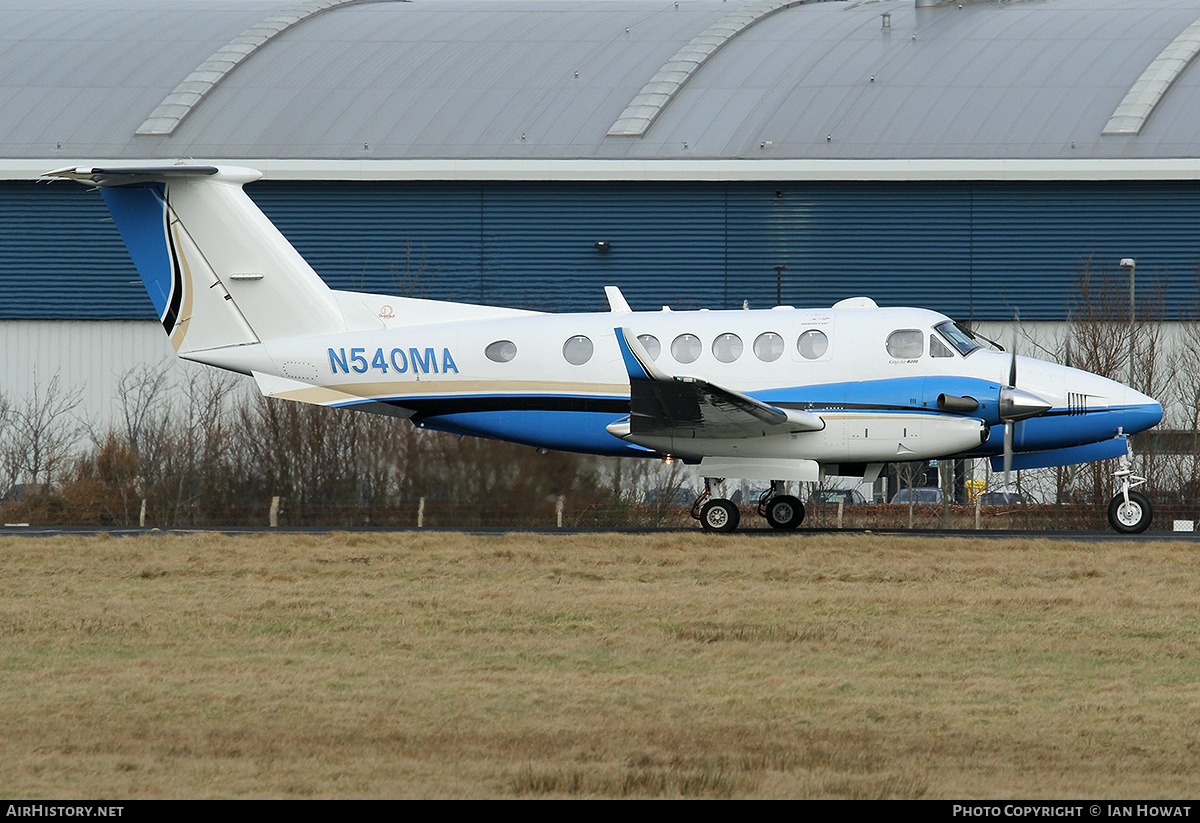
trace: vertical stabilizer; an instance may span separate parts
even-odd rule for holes
[[[259,172],[239,167],[177,166],[103,169],[77,168],[54,171],[47,176],[74,179],[98,185],[176,352],[184,353],[306,335],[341,331],[347,328],[335,295],[241,188],[261,176]]]

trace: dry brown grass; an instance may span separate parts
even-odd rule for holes
[[[867,798],[1192,797],[1200,774],[1200,573],[1191,544],[1142,542],[1100,544],[859,536],[717,537],[695,534],[639,536],[377,534],[0,539],[0,794],[7,798],[280,797],[803,797]]]

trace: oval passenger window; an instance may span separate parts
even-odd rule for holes
[[[824,356],[828,349],[828,339],[824,333],[818,330],[810,330],[801,334],[797,342],[798,352],[806,359],[814,360]]]
[[[501,363],[509,362],[514,359],[518,349],[512,341],[505,340],[501,340],[492,343],[486,347],[485,352],[486,357],[494,362]]]
[[[732,363],[740,357],[743,351],[743,342],[735,333],[725,333],[718,336],[713,342],[712,351],[717,360],[724,363]]]
[[[682,334],[675,338],[671,345],[671,355],[678,363],[690,364],[698,359],[702,350],[702,345],[699,338],[691,334]]]
[[[765,362],[772,362],[776,360],[782,355],[784,348],[784,342],[781,336],[773,332],[767,332],[758,336],[753,345],[753,350],[756,357]]]
[[[568,339],[563,346],[563,355],[566,360],[573,365],[582,365],[588,362],[592,356],[594,349],[592,341],[587,336],[577,335]]]
[[[637,337],[638,341],[642,344],[653,361],[657,360],[661,352],[661,345],[658,339],[654,335],[644,334]]]

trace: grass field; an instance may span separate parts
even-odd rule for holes
[[[1096,544],[859,536],[721,537],[689,533],[643,536],[401,534],[0,538],[0,795],[7,799],[252,797],[1193,798],[1200,780],[1200,567],[1191,544],[1141,541]]]

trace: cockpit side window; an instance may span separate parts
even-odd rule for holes
[[[936,358],[944,358],[953,357],[951,350],[935,335],[930,335],[930,356]]]
[[[892,332],[887,338],[886,347],[890,356],[896,359],[917,359],[923,354],[924,334],[918,329],[900,329]]]

